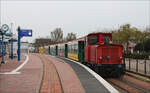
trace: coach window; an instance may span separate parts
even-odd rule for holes
[[[72,53],[74,53],[74,44],[72,44]]]
[[[76,55],[76,44],[74,44],[74,52]]]
[[[69,45],[70,47],[70,54],[71,52],[71,44]]]
[[[72,44],[72,53],[74,53],[74,44]]]
[[[62,45],[62,52],[64,52],[64,47]]]
[[[71,49],[69,44],[68,47],[68,51],[70,54]]]
[[[72,47],[70,43],[70,53],[72,53]]]
[[[74,52],[76,55],[76,44],[74,44]]]
[[[72,44],[72,51],[74,54],[74,44]]]
[[[59,51],[61,52],[61,47],[60,45]]]
[[[63,52],[63,46],[61,46],[61,52]]]
[[[54,52],[54,48],[52,47],[51,46],[52,54],[52,56]]]
[[[75,44],[75,52],[77,55],[78,51],[78,44]]]
[[[58,46],[58,51],[60,51],[60,46]]]
[[[70,44],[70,53],[72,53],[72,44]]]
[[[61,53],[61,45],[59,50],[60,50]]]
[[[64,49],[62,45],[62,52],[64,52]]]
[[[72,53],[74,53],[74,44],[72,44]]]
[[[73,44],[73,52],[75,55],[75,44]]]
[[[72,51],[73,47],[72,49],[72,43],[71,46],[71,54],[73,50]]]
[[[65,45],[63,45],[63,52],[65,52]]]
[[[76,53],[76,48],[77,44],[75,42],[74,47],[74,52],[76,55],[77,51]]]
[[[70,52],[70,48],[68,44],[68,52]]]
[[[71,54],[71,45],[69,45],[69,51]]]
[[[60,47],[58,45],[58,52],[60,52]]]

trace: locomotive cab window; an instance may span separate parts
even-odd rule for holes
[[[109,44],[110,42],[111,41],[109,36],[103,36],[102,38],[104,39],[102,39],[104,44]]]
[[[88,44],[91,45],[95,45],[99,44],[99,39],[98,35],[91,35],[93,36],[88,36]],[[102,42],[105,44],[109,44],[111,41],[110,36],[103,36],[102,34]]]
[[[93,45],[98,44],[99,40],[98,42],[98,36],[96,35],[92,36],[89,36],[88,39],[88,44]]]

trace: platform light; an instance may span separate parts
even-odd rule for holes
[[[4,60],[4,35],[7,33],[5,32],[9,30],[9,26],[7,24],[3,24],[0,29],[0,33],[2,37],[1,43],[2,49],[2,59],[1,63],[5,63]]]

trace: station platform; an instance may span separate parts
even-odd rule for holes
[[[0,69],[0,93],[38,93],[39,91],[40,86],[42,78],[42,74],[43,68],[41,60],[37,56],[33,55],[22,55],[21,57],[21,61],[19,62],[18,63],[17,58],[13,59],[14,60],[9,59],[5,59],[6,64],[1,64]]]
[[[5,64],[0,65],[0,93],[120,93],[115,89],[108,83],[98,75],[94,72],[85,66],[79,63],[73,61],[69,59],[51,56],[47,55],[33,54],[28,54],[30,55],[26,55],[22,58],[21,62],[10,61]]]

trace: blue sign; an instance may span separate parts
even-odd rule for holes
[[[32,30],[25,30],[21,29],[21,36],[30,37],[32,37]]]

